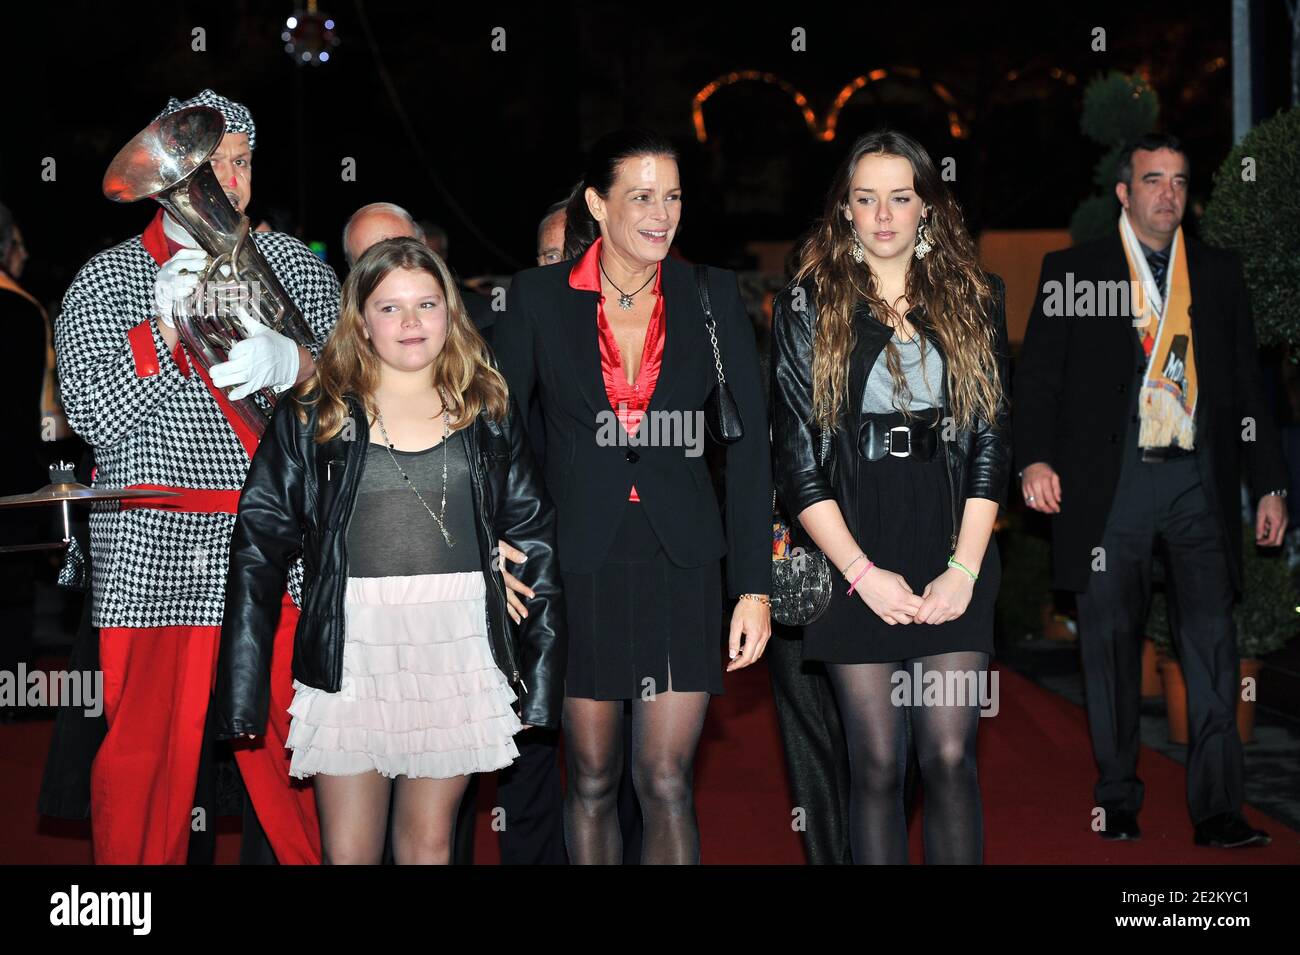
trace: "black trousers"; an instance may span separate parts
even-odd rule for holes
[[[497,783],[498,802],[503,810],[505,825],[500,837],[501,863],[507,865],[563,865],[567,862],[564,844],[558,746],[559,730],[534,728],[516,736],[520,756],[516,761],[498,772]]]
[[[1222,534],[1204,493],[1194,454],[1157,464],[1140,463],[1135,449],[1126,457],[1087,591],[1077,599],[1089,726],[1099,775],[1094,794],[1098,805],[1137,812],[1143,803],[1143,785],[1137,776],[1141,647],[1150,600],[1153,554],[1159,549],[1166,562],[1171,628],[1187,686],[1189,729],[1187,800],[1193,824],[1220,813],[1239,810],[1243,799],[1244,759],[1235,719],[1240,680],[1231,585]],[[1104,556],[1104,571],[1096,562]]]
[[[791,788],[796,807],[802,808],[802,837],[808,864],[852,864],[848,830],[849,769],[845,738],[833,692],[823,664],[812,662],[803,665],[801,631],[775,624],[765,654]]]

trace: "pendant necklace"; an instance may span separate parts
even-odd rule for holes
[[[448,476],[448,441],[450,433],[450,418],[444,400],[443,417],[444,428],[442,444],[444,448],[443,485],[440,514],[435,514],[426,502],[400,464],[394,452],[394,446],[390,439],[385,427],[382,414],[376,406],[376,419],[382,434],[390,457],[407,485],[413,492],[421,504],[437,524],[448,547],[454,547],[454,541],[444,523],[446,509]]]
[[[619,293],[618,306],[624,310],[630,310],[633,306],[633,297],[645,288],[655,276],[655,272],[652,272],[643,285],[634,292],[629,294],[624,291],[615,284],[604,268],[603,263],[597,260],[602,274]]]

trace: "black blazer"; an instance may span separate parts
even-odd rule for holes
[[[1136,426],[1130,431],[1145,360],[1130,316],[1080,317],[1046,316],[1046,283],[1119,282],[1128,282],[1128,268],[1119,234],[1046,255],[1015,378],[1013,424],[1017,469],[1039,462],[1050,463],[1061,477],[1062,512],[1053,516],[1053,586],[1083,592],[1088,586],[1093,548],[1099,546],[1115,493],[1124,452],[1136,454]],[[1190,312],[1198,386],[1195,426],[1196,459],[1209,504],[1223,532],[1231,580],[1241,589],[1240,468],[1243,459],[1255,495],[1288,486],[1279,437],[1262,389],[1256,340],[1246,287],[1237,256],[1184,237],[1193,303]],[[1243,418],[1255,419],[1254,441],[1243,440]]]
[[[726,448],[726,535],[704,456],[688,456],[682,446],[602,446],[598,441],[599,413],[611,411],[602,376],[596,315],[599,292],[573,289],[568,282],[574,260],[521,271],[510,284],[506,309],[494,328],[494,350],[525,421],[535,400],[541,404],[545,426],[545,479],[557,509],[559,561],[565,573],[591,573],[604,563],[634,482],[646,514],[672,563],[684,567],[698,566],[727,555],[727,579],[730,594],[770,592],[772,488],[769,455],[769,431],[754,334],[733,273],[710,267],[708,283],[724,371],[743,420],[744,438]],[[718,381],[693,268],[669,256],[663,263],[661,289],[666,306],[663,364],[647,412],[697,413]],[[651,425],[648,416],[637,435]]]

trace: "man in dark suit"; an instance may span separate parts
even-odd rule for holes
[[[1241,268],[1235,255],[1184,238],[1181,228],[1189,174],[1187,160],[1176,138],[1152,135],[1133,143],[1122,155],[1116,192],[1124,211],[1112,236],[1045,256],[1015,381],[1014,438],[1024,497],[1031,508],[1053,516],[1054,587],[1077,591],[1090,733],[1099,771],[1094,812],[1103,839],[1136,839],[1144,788],[1137,776],[1140,653],[1150,591],[1152,551],[1159,546],[1165,560],[1178,649],[1187,684],[1190,735],[1187,796],[1197,844],[1224,847],[1267,844],[1268,834],[1250,827],[1243,818],[1243,754],[1235,723],[1239,676],[1232,603],[1242,586],[1240,467],[1243,462],[1258,504],[1256,544],[1276,547],[1284,535],[1287,476],[1279,439],[1262,392],[1255,335]]]

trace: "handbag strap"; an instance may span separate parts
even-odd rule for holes
[[[726,382],[722,364],[716,332],[716,322],[712,314],[708,287],[707,266],[701,264],[694,267],[699,296],[706,318],[706,325],[709,335],[715,362],[715,367],[719,386],[725,386]]]

